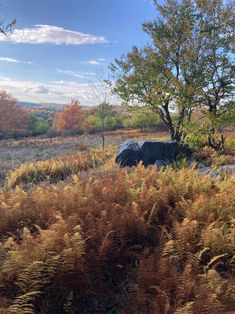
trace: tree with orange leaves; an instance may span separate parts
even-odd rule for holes
[[[81,132],[84,128],[84,116],[79,101],[75,99],[73,99],[70,104],[66,105],[63,110],[56,115],[54,119],[54,123],[55,127],[58,131],[69,131],[73,133]]]
[[[5,137],[7,135],[24,134],[27,132],[28,120],[29,122],[28,117],[27,111],[18,105],[16,99],[11,96],[10,94],[5,91],[1,91],[0,94],[0,139]]]

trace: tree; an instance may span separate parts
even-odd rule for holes
[[[13,27],[16,23],[16,19],[13,19],[11,22],[6,24],[3,20],[0,20],[0,34],[4,34],[2,35],[8,36],[8,35],[11,31]]]
[[[127,119],[126,119],[123,121],[124,127],[133,128],[139,128],[141,132],[144,132],[151,128],[153,128],[160,125],[160,120],[157,114],[151,112],[151,111],[144,110],[140,110],[138,111],[133,113],[132,116]]]
[[[234,49],[234,42],[235,26],[234,22],[235,14],[234,10],[235,8],[234,3],[227,2],[226,4],[219,0],[200,1],[197,1],[197,8],[200,18],[200,29],[203,34],[203,53],[200,61],[204,70],[204,81],[201,90],[201,103],[208,120],[208,141],[210,146],[216,149],[222,148],[224,143],[223,135],[221,134],[220,140],[216,140],[215,133],[216,128],[218,128],[229,121],[233,116],[234,119],[235,105],[234,98],[235,76]]]
[[[60,131],[68,131],[73,133],[77,133],[82,131],[84,128],[84,116],[79,101],[75,99],[73,99],[70,104],[66,105],[62,111],[57,114],[56,115],[54,119],[54,124],[57,130]]]
[[[95,117],[97,118],[98,126],[99,130],[100,128],[100,133],[102,141],[102,147],[104,150],[105,144],[105,132],[106,128],[112,125],[113,120],[112,119],[113,115],[112,111],[112,107],[109,103],[103,102],[97,106],[95,113]]]
[[[32,135],[41,135],[47,133],[48,130],[50,126],[49,123],[49,121],[45,119],[38,117],[40,118],[34,117],[36,116],[31,115],[30,123],[28,128]]]
[[[27,111],[18,105],[17,104],[16,99],[14,98],[9,94],[5,91],[1,91],[0,94],[0,138],[2,138],[9,134],[16,133],[25,133],[27,129],[27,125],[29,120],[28,117]]]
[[[91,83],[90,86],[92,94],[98,105],[95,111],[95,117],[99,127],[102,143],[102,147],[104,150],[105,142],[105,130],[109,123],[111,123],[112,117],[113,115],[112,110],[112,106],[110,105],[110,101],[111,97],[109,84],[107,84],[108,79],[105,79],[105,72],[103,68],[101,68],[97,71],[96,76],[96,82]]]
[[[184,135],[184,122],[190,120],[193,108],[196,104],[197,87],[200,81],[200,70],[197,65],[200,48],[197,44],[197,32],[195,23],[196,17],[194,7],[191,2],[186,0],[181,2],[172,0],[167,0],[166,4],[160,5],[154,2],[156,8],[159,16],[158,20],[144,24],[143,29],[152,37],[152,46],[147,46],[142,49],[135,48],[128,54],[111,65],[111,69],[114,74],[115,80],[115,85],[113,90],[128,104],[148,107],[158,114],[169,130],[170,136],[172,140],[180,141]],[[173,118],[177,112],[177,121]]]
[[[56,112],[46,109],[29,109],[30,121],[28,127],[28,129],[33,136],[36,135],[46,134],[52,126],[54,114]]]
[[[144,31],[150,35],[152,40],[152,45],[139,49],[135,46],[130,53],[120,59],[116,59],[111,68],[115,82],[113,86],[113,91],[127,104],[133,106],[148,107],[158,114],[169,130],[171,140],[182,141],[185,136],[185,126],[190,122],[193,110],[200,108],[206,83],[211,86],[207,79],[209,65],[206,61],[208,56],[205,51],[206,36],[204,19],[206,22],[209,7],[213,7],[214,2],[222,2],[218,0],[205,1],[201,0],[196,1],[184,0],[167,0],[161,5],[154,1],[158,16],[157,21],[145,23],[143,26]],[[231,44],[231,36],[228,38],[225,27],[218,26],[220,29],[219,35],[222,39],[224,35]],[[232,27],[230,21],[224,17],[222,20],[226,24],[228,29]],[[221,11],[218,4],[215,9],[218,16],[221,16]],[[231,74],[226,73],[231,79]]]

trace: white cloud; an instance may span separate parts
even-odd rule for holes
[[[92,65],[99,65],[102,63],[96,60],[91,60],[84,63],[86,63]]]
[[[97,44],[108,43],[104,36],[97,36],[89,34],[79,32],[65,29],[61,27],[54,26],[48,25],[35,25],[31,28],[15,29],[11,35],[7,37],[5,36],[0,36],[0,41],[11,41],[17,43],[42,44],[53,44],[60,45],[64,44],[69,45],[78,45],[93,44]]]
[[[0,61],[3,62],[16,63],[20,63],[20,61],[19,60],[7,57],[0,57]]]
[[[98,59],[90,60],[83,62],[83,64],[98,65],[105,65],[104,61],[106,60],[103,58],[96,58]]]
[[[6,77],[0,77],[0,90],[5,90],[10,93],[20,101],[26,101],[38,103],[67,103],[73,98],[78,98],[82,104],[87,106],[92,105],[97,105],[97,96],[94,92],[94,88],[88,83],[82,83],[71,81],[65,81],[61,80],[59,81],[41,82],[19,81]],[[93,87],[97,85],[94,82]],[[112,102],[115,103],[115,100]]]
[[[26,62],[18,60],[13,58],[5,57],[0,57],[0,62],[16,63],[18,63],[31,64],[29,65],[33,64],[32,62],[28,61]]]
[[[61,74],[71,76],[82,79],[88,79],[96,75],[96,73],[92,72],[79,72],[68,70],[63,70],[57,69],[57,74]]]

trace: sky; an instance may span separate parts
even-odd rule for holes
[[[20,101],[25,101],[37,103],[67,103],[73,98],[78,98],[82,106],[96,105],[97,100],[93,87],[101,73],[105,79],[108,75],[108,65],[113,61],[129,51],[135,45],[141,47],[150,42],[150,38],[142,31],[142,23],[156,18],[156,12],[150,0],[43,0],[0,0],[1,5],[0,14],[1,19],[8,22],[15,18],[17,22],[10,36],[0,35],[0,90],[5,90],[9,92]]]

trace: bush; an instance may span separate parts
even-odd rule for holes
[[[42,118],[32,118],[32,120],[29,129],[32,133],[33,136],[38,135],[46,134],[49,129],[50,126],[48,121]]]
[[[164,125],[159,118],[160,117],[156,114],[155,113],[144,110],[143,112],[137,112],[133,113],[131,117],[124,120],[123,123],[124,127],[129,128],[136,128],[140,129],[141,132],[145,132],[151,129],[155,128],[159,130],[166,130]]]
[[[193,151],[197,151],[203,148],[207,143],[207,139],[208,137],[206,128],[203,125],[201,126],[191,124],[189,125],[188,126],[186,132],[186,136],[184,140],[184,143],[188,145]]]

